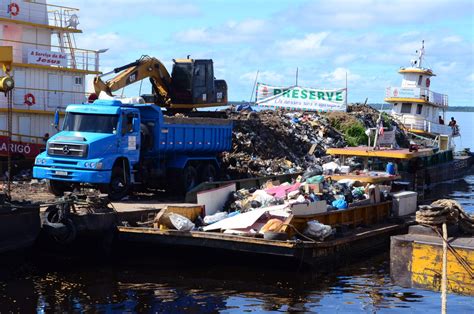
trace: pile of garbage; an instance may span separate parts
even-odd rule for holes
[[[293,112],[281,110],[244,111],[226,110],[227,118],[234,121],[232,150],[223,154],[222,159],[222,178],[227,179],[233,179],[301,172],[311,165],[324,163],[328,159],[320,159],[326,155],[326,149],[344,147],[350,145],[367,145],[367,137],[364,132],[369,128],[376,128],[380,112],[366,104],[350,104],[346,112],[319,113],[315,112]],[[396,129],[396,140],[399,147],[409,147],[408,138],[400,125],[388,115],[384,113],[382,119],[384,126],[389,130]],[[347,127],[352,128],[349,132],[344,132]],[[362,136],[358,137],[353,132],[358,132]],[[353,127],[359,125],[359,129]]]
[[[295,217],[306,217],[322,213],[347,209],[354,206],[368,205],[389,199],[390,186],[364,184],[359,181],[347,179],[337,181],[331,180],[331,175],[341,172],[342,168],[337,162],[328,162],[321,166],[315,165],[309,168],[301,175],[291,182],[282,183],[269,181],[259,188],[235,190],[229,193],[227,202],[223,205],[221,209],[214,212],[206,212],[206,216],[202,219],[196,214],[192,220],[177,213],[171,213],[169,217],[171,228],[183,231],[196,230],[210,232],[220,232],[248,236],[259,236],[264,237],[268,233],[273,237],[275,232],[280,237],[286,235],[281,240],[305,237],[316,240],[321,241],[336,233],[335,229],[316,220],[310,220],[302,225],[294,225],[291,220]],[[209,209],[206,204],[202,204],[205,210]],[[220,192],[213,191],[215,196]],[[211,201],[215,204],[215,198]]]
[[[346,143],[342,135],[331,126],[327,118],[323,117],[317,113],[289,112],[278,110],[267,110],[256,112],[245,111],[237,112],[228,111],[228,118],[234,120],[233,137],[233,146],[231,151],[223,154],[222,162],[223,178],[240,178],[290,173],[302,172],[311,165],[323,163],[320,158],[325,155],[326,149],[332,147],[344,147]]]

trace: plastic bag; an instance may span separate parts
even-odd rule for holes
[[[271,203],[275,201],[275,198],[274,197],[263,190],[257,190],[252,194],[252,198],[254,201],[258,201],[261,205],[261,207],[266,207],[270,205],[271,205]]]
[[[169,218],[172,224],[177,230],[184,231],[188,231],[192,230],[195,226],[195,225],[192,221],[185,217],[181,215],[174,213],[169,214]]]
[[[343,199],[338,199],[334,201],[333,201],[331,205],[337,208],[338,209],[344,209],[348,208],[348,206],[347,202]]]
[[[210,215],[205,216],[203,220],[205,224],[211,224],[219,221],[228,217],[228,213],[226,212],[217,212],[216,214]]]
[[[333,233],[331,226],[320,223],[316,220],[312,220],[307,223],[307,226],[303,233],[306,235],[323,240],[327,237]]]
[[[320,175],[316,175],[316,176],[311,177],[307,179],[306,180],[307,183],[312,184],[322,183],[324,180],[324,176]]]

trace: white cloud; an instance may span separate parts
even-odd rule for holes
[[[234,44],[256,40],[260,37],[263,29],[267,33],[272,30],[265,20],[255,19],[248,19],[240,22],[233,21],[229,21],[226,23],[217,27],[206,27],[194,28],[179,32],[174,36],[178,41],[186,43],[215,44],[220,44],[224,43],[229,44],[233,43]]]
[[[263,71],[258,73],[258,82],[266,83],[272,85],[285,85],[285,82],[286,78],[283,74],[272,71]],[[253,85],[254,84],[257,73],[258,72],[246,72],[240,76],[240,80],[245,84],[249,86]]]
[[[443,73],[447,73],[451,72],[456,69],[457,65],[457,63],[455,62],[438,62],[437,64],[436,62],[434,69],[438,72]]]
[[[470,14],[466,8],[470,7],[472,13],[472,0],[466,0],[451,1],[443,0],[434,1],[430,0],[419,0],[415,2],[411,0],[385,1],[373,0],[334,0],[330,1],[310,1],[285,12],[282,13],[283,19],[289,22],[314,26],[323,27],[326,29],[356,29],[372,27],[372,26],[401,25],[408,23],[423,23],[427,18],[433,20]]]
[[[474,73],[472,73],[466,77],[467,80],[473,82],[474,82]]]
[[[452,43],[454,44],[459,43],[463,41],[462,37],[455,35],[451,35],[453,36],[448,36],[444,38],[443,37],[443,42],[448,43]]]
[[[326,73],[321,74],[321,78],[325,81],[328,81],[328,83],[340,83],[338,84],[344,83],[345,85],[346,77],[347,74],[347,80],[350,81],[356,81],[361,79],[361,76],[352,72],[345,68],[339,67],[334,70],[334,71]]]
[[[343,54],[338,56],[334,59],[334,63],[339,64],[345,64],[350,62],[353,61],[358,58],[357,55],[351,53],[349,54]]]
[[[303,38],[297,39],[293,39],[286,41],[279,42],[276,46],[277,52],[281,55],[290,57],[294,57],[321,56],[325,55],[330,51],[329,47],[323,45],[323,41],[328,37],[329,33],[327,32],[322,32],[318,33],[312,33],[306,34]]]
[[[120,23],[121,20],[128,21],[134,19],[138,22],[141,17],[148,16],[152,16],[162,18],[187,18],[200,16],[202,13],[198,5],[193,2],[188,1],[170,0],[135,0],[131,2],[126,0],[116,0],[112,1],[104,0],[63,0],[59,5],[74,7],[80,9],[79,13],[80,23],[79,28],[90,29],[94,29],[112,23]]]

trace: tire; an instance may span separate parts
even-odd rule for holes
[[[198,182],[198,175],[196,170],[193,166],[189,165],[187,165],[183,170],[181,176],[181,190],[186,193],[196,186]]]
[[[71,188],[70,184],[61,181],[55,180],[47,180],[47,185],[48,191],[56,196],[63,196],[64,192],[70,190]]]
[[[200,168],[199,175],[199,182],[211,182],[216,181],[217,177],[218,176],[216,167],[211,163],[207,163]]]
[[[106,193],[111,201],[118,201],[127,196],[130,190],[130,174],[128,173],[124,174],[123,168],[120,166],[114,166],[112,171],[111,180],[108,185],[102,185],[100,189],[102,193]]]

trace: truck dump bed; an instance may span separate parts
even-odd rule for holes
[[[232,139],[232,121],[223,119],[207,118],[168,117],[164,117],[164,122],[157,136],[158,142],[156,146],[160,152],[167,153],[217,153],[231,149]]]

